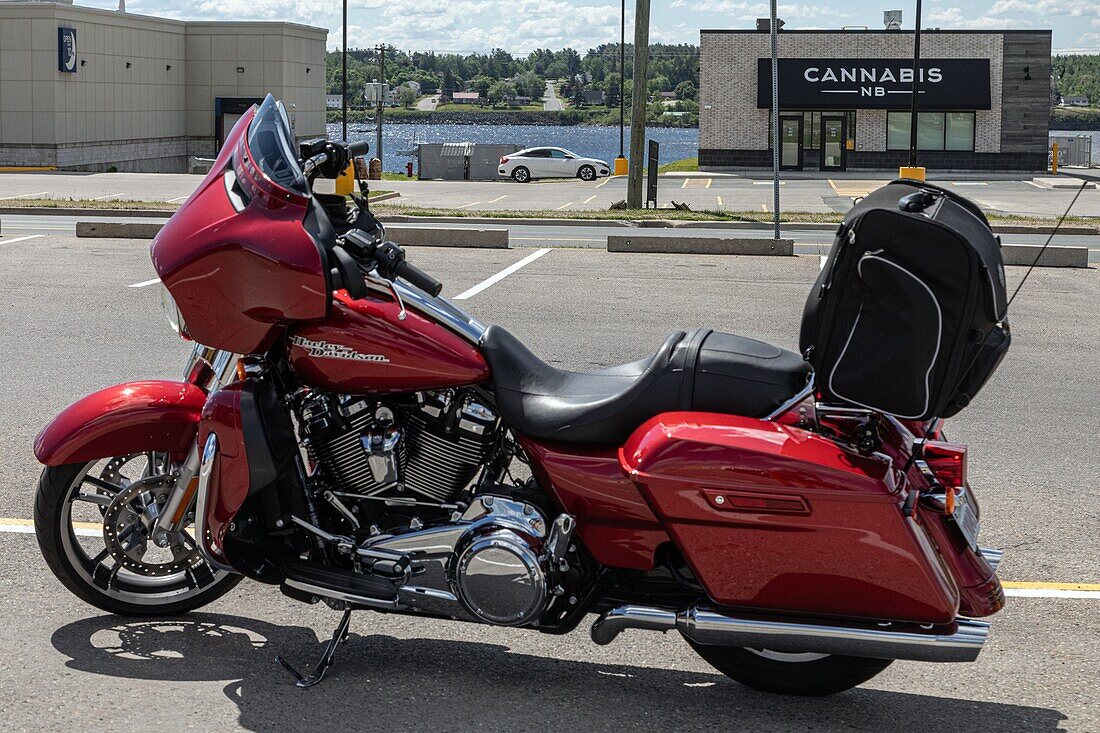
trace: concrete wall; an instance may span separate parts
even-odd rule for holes
[[[324,69],[326,30],[285,23],[194,23],[45,2],[0,2],[0,165],[47,166],[78,170],[185,171],[187,155],[212,153],[214,146],[214,97],[262,97],[268,92],[285,101],[299,136],[324,135]],[[78,66],[75,74],[57,71],[57,29],[61,26],[77,29]]]

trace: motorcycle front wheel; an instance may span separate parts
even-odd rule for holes
[[[56,577],[77,597],[105,611],[126,616],[154,616],[179,614],[204,606],[228,592],[240,581],[242,576],[211,567],[202,557],[189,529],[194,519],[189,515],[179,530],[165,537],[159,547],[148,534],[147,527],[164,506],[173,471],[168,455],[156,453],[144,453],[47,468],[42,473],[35,499],[34,521],[36,534],[43,557]]]
[[[788,653],[769,650],[703,645],[687,640],[692,649],[718,671],[740,683],[761,691],[798,696],[824,696],[848,690],[870,679],[889,666],[892,660],[809,653]]]

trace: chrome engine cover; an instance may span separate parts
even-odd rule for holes
[[[411,580],[398,589],[398,604],[408,610],[497,625],[516,626],[532,623],[546,610],[553,595],[551,579],[556,561],[552,548],[568,544],[568,534],[562,539],[561,525],[571,532],[574,522],[565,514],[551,526],[536,506],[497,496],[484,496],[479,498],[453,523],[401,534],[379,537],[366,546],[413,555]]]

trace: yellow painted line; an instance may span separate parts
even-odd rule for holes
[[[573,205],[573,202],[568,202],[560,206],[555,209],[560,211],[565,209],[570,206]]]
[[[713,182],[713,179],[708,178],[707,180],[706,178],[706,183],[705,188],[710,189]]]
[[[35,522],[29,519],[13,518],[0,518],[0,525],[9,525],[33,527]],[[78,522],[72,522],[73,528],[86,529],[102,529],[102,523]]]
[[[1100,583],[1076,583],[1042,582],[1002,581],[1001,585],[1006,589],[1060,590],[1073,591],[1089,591],[1100,592]]]
[[[15,172],[51,171],[56,170],[56,166],[0,166],[0,173]]]

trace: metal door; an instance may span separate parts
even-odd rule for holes
[[[840,171],[846,169],[846,122],[845,117],[841,116],[832,117],[823,115],[821,119],[822,130],[821,135],[821,171]]]
[[[797,116],[786,116],[780,118],[780,168],[784,170],[803,170],[803,118],[801,114]]]

